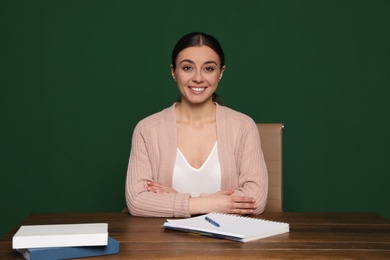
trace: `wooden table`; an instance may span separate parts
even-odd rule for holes
[[[277,258],[281,259],[290,258],[300,259],[304,258],[327,259],[333,258],[346,259],[390,259],[390,222],[376,213],[298,213],[294,212],[274,213],[266,213],[257,217],[270,220],[286,222],[290,223],[290,233],[280,235],[246,243],[223,240],[200,236],[196,236],[176,231],[166,231],[161,227],[166,218],[143,218],[131,216],[127,213],[69,213],[35,214],[30,215],[17,226],[0,239],[0,259],[22,259],[12,248],[12,237],[21,225],[44,224],[85,223],[104,222],[109,224],[109,235],[120,241],[120,253],[116,255],[95,257],[90,259],[242,259]]]

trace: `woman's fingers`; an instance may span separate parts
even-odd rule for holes
[[[232,196],[233,201],[236,203],[254,203],[255,201],[256,200],[250,197],[240,196]]]
[[[160,194],[167,193],[178,193],[175,190],[170,187],[162,185],[161,184],[149,181],[148,180],[145,186],[145,190],[146,189],[151,192],[158,193],[162,193]]]
[[[232,213],[235,214],[244,215],[253,214],[253,213],[256,208],[255,201],[254,199],[250,197],[240,196],[232,196],[233,204],[232,209]]]
[[[254,210],[255,209],[235,209],[230,213],[234,214],[243,215],[248,215],[253,214]]]

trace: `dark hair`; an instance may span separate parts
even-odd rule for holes
[[[172,59],[171,63],[174,69],[176,68],[176,60],[179,53],[184,49],[195,46],[200,46],[204,45],[209,47],[216,52],[220,59],[220,68],[222,68],[225,64],[225,58],[224,53],[222,47],[216,38],[208,34],[201,32],[194,32],[185,35],[177,42],[172,52]]]
[[[220,59],[220,69],[225,65],[225,58],[224,53],[222,47],[219,42],[216,38],[208,34],[201,32],[193,32],[182,36],[176,44],[172,52],[171,63],[174,70],[176,67],[176,62],[178,54],[183,50],[190,47],[196,46],[200,46],[204,45],[209,47],[216,52]],[[222,100],[219,95],[214,92],[212,97],[213,101],[219,104],[222,104]]]

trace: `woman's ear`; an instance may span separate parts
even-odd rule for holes
[[[224,72],[226,68],[226,66],[223,66],[220,73],[219,78],[219,80],[221,80]]]
[[[176,76],[175,71],[172,64],[170,66],[171,74],[174,80],[176,81]]]

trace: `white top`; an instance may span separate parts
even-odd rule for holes
[[[190,193],[191,197],[198,197],[202,194],[209,194],[217,192],[221,190],[221,171],[219,159],[218,154],[217,144],[216,142],[209,156],[201,167],[197,169],[191,166],[186,159],[179,149],[177,149],[177,154],[174,169],[172,181],[172,185],[173,189],[180,193]]]

